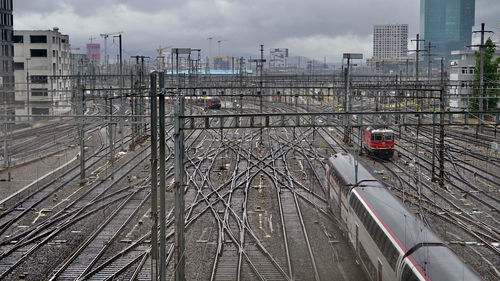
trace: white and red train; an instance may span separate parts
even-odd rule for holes
[[[428,281],[432,280],[449,281],[465,280],[470,281],[477,281],[482,280],[460,259],[429,229],[396,198],[374,177],[361,164],[357,164],[353,156],[346,153],[339,153],[330,158],[328,162],[328,175],[329,195],[328,202],[331,209],[338,216],[343,228],[347,231],[349,241],[355,250],[357,260],[373,281]]]
[[[393,130],[388,129],[384,127],[378,128],[368,127],[363,129],[362,148],[370,154],[374,155],[376,157],[384,159],[388,159],[392,157],[395,147],[394,138],[394,134]]]

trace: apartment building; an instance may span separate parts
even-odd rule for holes
[[[71,103],[71,80],[64,76],[70,75],[71,69],[71,52],[69,40],[69,36],[61,34],[58,28],[54,28],[51,30],[15,30],[13,38],[14,40],[14,65],[15,87],[16,115],[34,114],[35,115],[58,115],[69,111]]]
[[[373,57],[380,60],[391,59],[398,59],[402,58],[407,57],[408,49],[408,24],[382,24],[380,25],[374,25],[373,38]]]

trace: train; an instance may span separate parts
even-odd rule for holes
[[[393,155],[395,147],[394,136],[394,131],[385,127],[367,127],[363,129],[362,144],[362,148],[370,154],[378,158],[385,159],[390,159]]]
[[[221,101],[218,97],[203,96],[195,97],[189,96],[184,98],[185,104],[189,104],[193,100],[193,104],[206,107],[204,108],[206,109],[220,109],[221,107]],[[171,102],[176,100],[176,98],[166,97],[165,99],[167,103],[171,103]]]
[[[332,156],[328,161],[328,203],[331,211],[338,215],[341,226],[346,232],[350,243],[355,251],[355,257],[372,281],[427,281],[431,280],[450,281],[462,280],[473,281],[482,279],[466,265],[419,219],[413,214],[380,182],[362,165],[358,163],[352,155],[347,153],[340,153]]]

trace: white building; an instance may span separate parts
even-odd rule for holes
[[[71,81],[66,77],[62,77],[70,74],[71,52],[69,41],[69,36],[61,34],[57,27],[52,30],[15,30],[13,39],[14,43],[14,65],[15,87],[16,115],[34,114],[35,115],[44,115],[48,114],[55,115],[70,111],[71,93]]]
[[[288,64],[288,49],[286,48],[271,48],[270,51],[270,59],[269,64],[270,68],[286,68]]]
[[[469,100],[473,91],[473,84],[475,77],[475,71],[476,61],[475,50],[468,49],[468,50],[451,51],[451,56],[458,56],[458,59],[454,59],[450,61],[449,75],[450,81],[449,89],[448,93],[450,98],[449,103],[450,108],[457,110],[467,110],[469,107]],[[495,58],[500,56],[500,50],[497,50],[494,55]]]
[[[408,49],[408,24],[383,24],[381,25],[374,25],[373,40],[373,55],[374,59],[384,60],[385,59],[395,59],[407,57]]]

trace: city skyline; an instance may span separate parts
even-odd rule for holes
[[[409,25],[408,39],[414,39],[419,30],[420,2],[411,0],[397,1],[374,1],[358,0],[345,3],[314,0],[307,3],[284,1],[253,1],[253,2],[217,0],[211,1],[187,1],[181,2],[151,0],[146,5],[130,1],[107,0],[103,1],[44,0],[34,2],[26,0],[18,0],[14,5],[14,29],[51,29],[56,26],[70,36],[73,48],[80,48],[83,53],[90,36],[97,37],[102,33],[123,31],[124,48],[126,56],[141,54],[154,56],[159,45],[173,45],[179,47],[202,48],[203,58],[209,55],[209,42],[207,38],[212,36],[228,40],[221,43],[221,55],[248,56],[258,56],[259,45],[264,43],[265,49],[279,47],[289,48],[291,57],[299,55],[314,59],[338,62],[343,52],[362,52],[366,58],[372,57],[373,43],[373,25],[396,23]],[[474,30],[478,29],[480,22],[486,22],[487,28],[495,30],[498,25],[498,18],[500,14],[500,3],[494,0],[476,0],[476,20]],[[108,38],[111,60],[116,53],[117,44]],[[215,39],[212,44],[213,53],[219,47]],[[97,42],[103,44],[103,39],[98,37]],[[492,38],[496,39],[498,35],[494,34]]]

